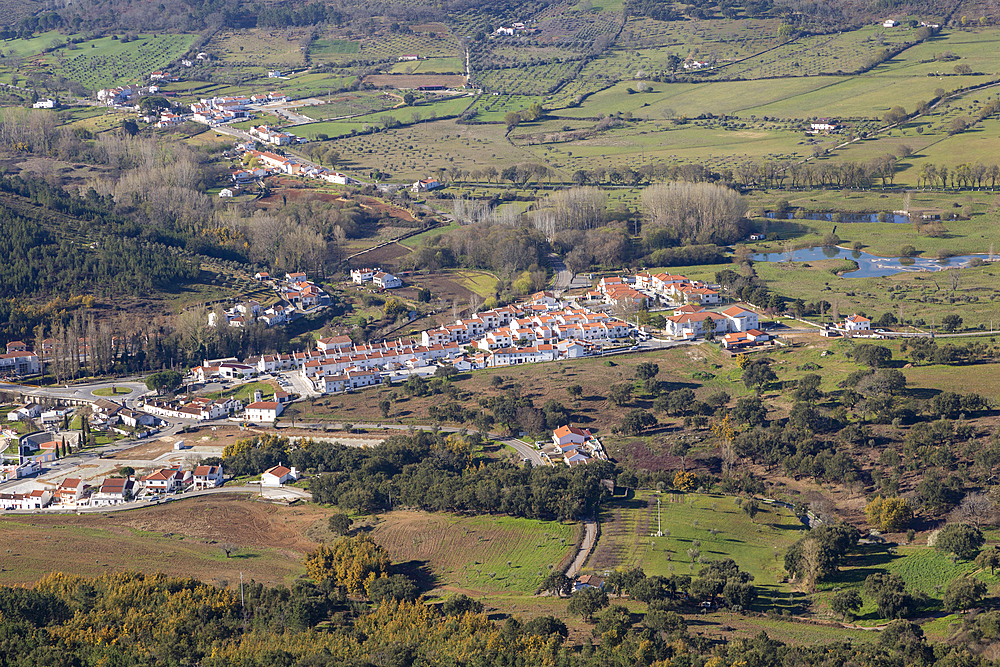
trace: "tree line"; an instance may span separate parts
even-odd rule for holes
[[[224,466],[235,475],[255,475],[280,462],[318,474],[309,482],[314,501],[361,513],[384,511],[396,506],[416,507],[431,511],[464,511],[482,514],[500,514],[541,519],[575,520],[593,513],[605,492],[600,480],[613,476],[613,467],[602,462],[572,469],[561,467],[517,467],[505,462],[474,457],[471,450],[477,435],[436,435],[422,431],[413,435],[393,436],[375,448],[360,449],[323,441],[311,442],[292,448],[287,439],[269,436],[245,440],[227,447],[223,457]]]

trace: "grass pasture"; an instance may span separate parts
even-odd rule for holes
[[[335,59],[339,56],[357,54],[360,49],[360,43],[355,41],[340,39],[329,38],[315,40],[310,44],[309,51],[310,57],[314,60],[330,60]]]
[[[829,600],[835,589],[855,587],[860,589],[866,577],[872,574],[883,572],[895,573],[904,579],[909,590],[925,593],[929,599],[929,611],[940,610],[945,588],[950,581],[962,576],[973,576],[992,587],[1000,583],[1000,579],[970,562],[964,561],[952,562],[948,555],[923,545],[896,546],[896,553],[889,552],[883,544],[864,545],[860,553],[849,557],[837,576],[820,585],[820,591],[816,596],[819,608],[828,609]],[[855,622],[862,625],[883,624],[887,621],[881,618],[873,601],[866,599],[864,605],[855,616]]]
[[[418,568],[431,578],[436,591],[464,592],[470,595],[495,594],[533,594],[549,571],[574,551],[578,525],[496,516],[461,516],[413,511],[394,511],[381,516],[371,533],[376,542],[388,550],[394,561],[412,569]]]
[[[412,74],[437,74],[464,73],[465,69],[464,59],[456,57],[436,57],[415,61],[410,61],[398,62],[389,69],[389,73]]]
[[[615,498],[604,503],[601,512],[601,537],[584,570],[598,574],[618,568],[640,567],[649,575],[696,574],[702,566],[687,551],[694,548],[707,560],[733,559],[742,569],[754,575],[754,582],[760,589],[762,597],[779,598],[789,593],[787,587],[781,583],[784,577],[783,558],[785,550],[805,532],[806,528],[789,510],[763,505],[754,523],[736,504],[733,497],[704,494],[660,494],[662,527],[667,537],[651,537],[657,530],[656,492],[637,492],[633,498]]]

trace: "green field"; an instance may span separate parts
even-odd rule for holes
[[[312,42],[309,48],[309,53],[311,57],[335,56],[339,55],[354,54],[358,53],[360,49],[360,43],[354,41],[339,39],[319,39]]]
[[[348,120],[313,123],[297,126],[296,131],[304,136],[314,137],[318,134],[325,134],[329,136],[347,135],[353,131],[361,132],[371,128],[383,126],[388,118],[405,125],[417,124],[433,117],[456,115],[464,111],[470,102],[469,98],[461,97],[453,99],[422,104],[412,107],[405,107],[386,109]]]
[[[392,73],[413,74],[442,73],[464,73],[465,69],[464,59],[456,57],[447,58],[443,57],[429,58],[417,61],[410,61],[398,62],[391,67],[389,71]]]
[[[156,35],[138,35],[135,40],[127,42],[109,36],[81,43],[71,50],[65,47],[58,50],[60,61],[52,63],[53,70],[64,77],[78,82],[90,90],[148,81],[149,74],[164,67],[186,53],[195,39],[195,35],[183,35],[160,34]]]
[[[132,393],[132,389],[125,387],[106,387],[94,390],[92,394],[99,396],[114,397],[112,396],[126,395]]]
[[[860,554],[848,556],[848,561],[838,574],[829,581],[820,585],[820,592],[817,597],[820,604],[825,608],[833,591],[837,589],[862,586],[866,576],[881,572],[888,572],[901,575],[910,591],[926,593],[931,609],[939,609],[948,583],[961,576],[973,576],[992,586],[1000,583],[1000,579],[979,568],[972,562],[960,561],[954,562],[944,553],[922,545],[898,546],[895,553],[889,552],[883,545],[860,546]],[[875,603],[868,599],[856,615],[855,622],[862,624],[884,624],[887,620],[880,617]]]
[[[573,524],[498,516],[468,517],[437,513],[398,511],[382,515],[371,533],[376,542],[387,549],[395,562],[422,562],[427,571],[433,574],[435,588],[439,591],[456,590],[500,594],[533,594],[549,571],[574,551],[578,527]]]
[[[706,560],[734,559],[742,570],[752,573],[762,596],[776,604],[791,592],[782,582],[785,577],[782,560],[786,549],[804,533],[806,527],[788,510],[763,505],[754,522],[736,505],[733,497],[710,494],[658,494],[648,491],[637,491],[634,498],[610,500],[601,506],[601,537],[584,570],[598,574],[614,568],[641,567],[647,575],[696,574],[702,565],[692,560],[689,549],[697,549]],[[662,528],[667,537],[650,537],[657,530],[656,497],[661,499]]]

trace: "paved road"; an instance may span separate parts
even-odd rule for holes
[[[595,544],[597,535],[597,523],[593,520],[589,520],[584,523],[585,529],[585,536],[575,559],[566,572],[566,576],[571,579],[577,576],[577,575],[582,568]]]
[[[570,288],[573,280],[573,273],[569,271],[562,259],[555,253],[550,253],[548,256],[549,262],[555,274],[553,286],[554,290],[565,290]]]
[[[144,383],[135,378],[127,378],[120,380],[46,387],[38,387],[31,385],[23,385],[8,383],[0,383],[0,391],[22,392],[30,396],[64,399],[83,400],[92,401],[102,398],[107,398],[118,402],[135,399],[148,392]],[[97,396],[94,391],[113,388],[111,387],[131,389],[131,393],[110,397]]]

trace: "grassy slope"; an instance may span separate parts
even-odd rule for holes
[[[372,533],[375,540],[389,550],[394,562],[417,562],[432,576],[436,588],[448,591],[474,591],[481,593],[522,595],[534,593],[551,566],[557,565],[573,551],[577,529],[575,525],[499,516],[470,517],[409,511],[398,511],[382,515]]]

